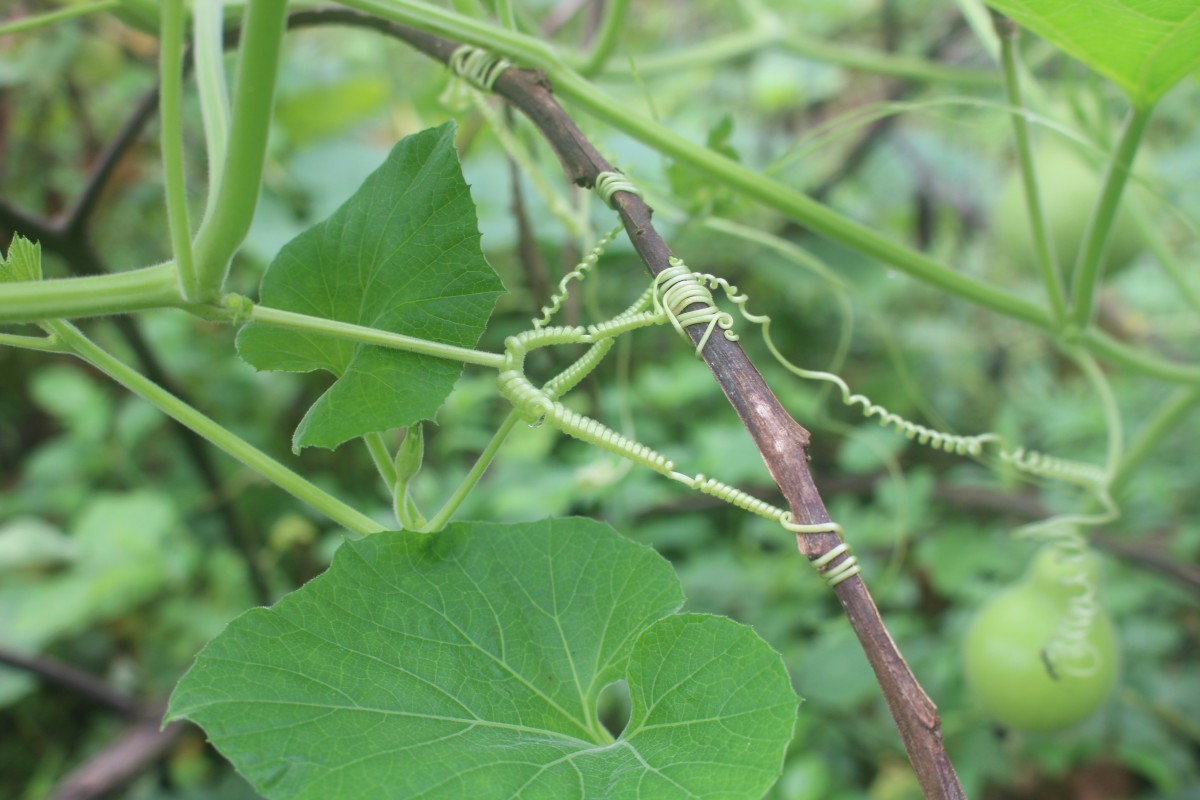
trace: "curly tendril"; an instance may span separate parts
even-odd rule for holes
[[[605,250],[606,245],[622,230],[623,226],[617,226],[602,237],[583,259],[559,281],[557,292],[549,300],[546,306],[541,309],[541,316],[533,321],[534,328],[541,328],[548,324],[553,315],[558,312],[569,293],[569,288],[568,284],[572,281],[582,281],[595,266]]]
[[[701,358],[705,347],[715,329],[719,327],[728,341],[735,341],[739,338],[732,330],[734,322],[731,313],[718,311],[708,287],[702,282],[704,276],[691,270],[680,258],[669,257],[670,266],[657,275],[654,284],[654,307],[664,315],[678,333],[687,338],[686,327],[696,324],[707,324],[707,328],[696,346],[695,352],[696,358]],[[686,311],[687,306],[699,303],[703,308]]]
[[[992,445],[999,459],[1026,474],[1060,480],[1090,489],[1100,499],[1105,500],[1109,476],[1106,470],[1091,464],[1061,458],[1019,447],[1013,448],[998,434],[957,435],[944,432],[918,424],[892,412],[861,394],[852,393],[844,380],[833,373],[803,369],[789,360],[779,351],[770,334],[771,317],[751,313],[746,307],[748,297],[725,279],[706,274],[697,274],[697,281],[722,290],[746,320],[760,326],[762,337],[773,357],[786,369],[801,378],[831,383],[841,391],[843,403],[848,406],[861,406],[864,416],[877,418],[882,426],[890,426],[907,438],[927,447],[964,456],[981,457],[987,445]]]
[[[477,89],[484,91],[491,91],[496,81],[505,70],[514,65],[506,59],[494,55],[486,50],[468,45],[464,45],[454,50],[448,61],[448,66],[453,74],[465,80]]]
[[[770,336],[770,317],[751,313],[746,307],[749,298],[726,279],[691,270],[681,259],[671,256],[669,265],[629,307],[609,320],[585,326],[548,326],[568,295],[570,283],[587,277],[620,227],[605,235],[574,270],[566,274],[531,329],[510,337],[505,342],[506,361],[498,377],[498,388],[525,420],[537,425],[546,422],[566,434],[644,466],[690,488],[775,522],[796,534],[834,533],[840,536],[843,529],[835,522],[797,523],[791,513],[716,479],[676,471],[673,462],[653,449],[619,433],[600,422],[566,408],[558,399],[594,370],[611,349],[616,337],[643,327],[668,323],[685,338],[689,325],[707,326],[694,351],[699,358],[717,328],[729,341],[737,341],[732,314],[717,309],[712,292],[720,288],[746,321],[759,325],[768,350],[783,367],[802,378],[830,383],[841,391],[843,404],[861,407],[864,413],[921,445],[962,456],[981,458],[989,447],[1001,461],[1026,474],[1071,483],[1091,490],[1104,507],[1097,515],[1062,515],[1022,528],[1022,535],[1048,538],[1070,553],[1078,552],[1079,570],[1069,580],[1080,588],[1053,640],[1047,646],[1047,653],[1063,671],[1081,675],[1096,668],[1096,654],[1089,655],[1086,634],[1096,613],[1095,592],[1085,569],[1085,543],[1077,528],[1101,523],[1116,517],[1116,507],[1108,493],[1110,472],[1099,467],[1009,445],[999,434],[956,435],[911,422],[861,394],[852,393],[845,381],[833,373],[803,369],[784,357]],[[563,344],[589,344],[589,349],[569,367],[539,389],[525,376],[524,359],[531,350]],[[811,563],[831,587],[859,574],[862,568],[844,541]],[[637,190],[617,173],[603,173],[597,181],[598,190],[608,203],[614,191]]]
[[[611,208],[616,208],[613,198],[614,194],[619,191],[642,197],[642,191],[624,175],[618,172],[606,171],[598,174],[595,180],[594,187],[604,202]]]

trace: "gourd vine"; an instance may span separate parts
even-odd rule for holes
[[[1086,489],[1104,510],[1094,515],[1063,514],[1021,529],[1024,535],[1047,536],[1067,550],[1086,548],[1078,526],[1100,524],[1115,518],[1117,511],[1108,491],[1112,470],[1012,445],[996,432],[971,435],[952,434],[913,422],[850,390],[848,384],[835,373],[803,369],[784,356],[770,336],[771,318],[747,310],[748,296],[724,278],[692,270],[682,259],[672,256],[668,266],[628,308],[607,320],[585,326],[554,326],[550,324],[570,294],[570,285],[592,275],[607,246],[622,229],[618,227],[606,233],[575,267],[566,273],[529,330],[507,338],[496,386],[521,418],[533,425],[549,424],[556,430],[647,468],[689,488],[776,522],[790,532],[804,534],[831,532],[841,535],[841,526],[835,522],[801,524],[794,521],[791,513],[715,478],[681,472],[670,458],[590,417],[567,408],[559,399],[599,366],[619,336],[647,327],[668,324],[687,339],[686,327],[706,325],[694,351],[698,358],[717,329],[729,341],[738,341],[733,315],[717,308],[712,292],[720,289],[747,322],[759,325],[766,348],[781,366],[801,378],[829,383],[840,390],[844,405],[861,407],[864,415],[926,447],[979,460],[989,454],[1027,476],[1063,481]],[[1083,573],[1072,579],[1082,590],[1053,645],[1055,652],[1078,661],[1077,644],[1095,612],[1094,589]],[[582,356],[541,388],[525,374],[525,357],[535,349],[569,344],[591,345]],[[857,574],[861,568],[845,542],[812,563],[832,586]],[[596,190],[611,207],[613,193],[622,191],[641,196],[639,188],[619,173],[606,172],[596,179]],[[844,553],[848,556],[827,572],[821,571]]]

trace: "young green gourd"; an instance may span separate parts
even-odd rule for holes
[[[1105,611],[1097,605],[1094,594],[1098,575],[1097,560],[1090,552],[1051,544],[1040,550],[1027,574],[1018,584],[991,600],[977,615],[964,641],[966,682],[982,706],[997,722],[1017,730],[1036,732],[1060,730],[1084,721],[1103,705],[1116,680],[1118,669],[1118,644],[1115,630]]]

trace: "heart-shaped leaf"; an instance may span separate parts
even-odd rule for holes
[[[453,122],[401,139],[385,161],[337,211],[284,246],[263,277],[260,302],[268,306],[466,347],[476,344],[503,284],[481,254],[474,206],[454,148]],[[351,438],[432,418],[462,371],[460,363],[250,323],[238,335],[239,354],[258,369],[286,371],[328,370],[339,378],[309,410],[294,433],[295,450],[310,445],[333,447]]]
[[[591,520],[569,519],[510,525],[461,522],[438,534],[382,533],[343,546],[329,571],[269,609],[254,609],[236,620],[199,655],[171,698],[169,717],[193,719],[257,789],[270,798],[442,798],[501,797],[590,798],[759,797],[778,777],[798,705],[782,660],[751,629],[722,617],[672,614],[683,598],[671,567],[656,553]],[[633,711],[624,732],[615,742],[596,718],[600,690],[621,678],[628,683]]]
[[[1137,107],[1149,107],[1177,82],[1200,66],[1200,5],[1194,0],[1159,0],[1140,2],[1119,0],[987,0],[990,5],[1118,84]]]

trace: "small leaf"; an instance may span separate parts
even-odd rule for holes
[[[1153,2],[1132,2],[1125,0],[987,0],[990,5],[1119,85],[1134,105],[1143,108],[1151,106],[1173,85],[1200,66],[1200,6],[1193,0],[1157,0]]]
[[[263,305],[466,347],[476,344],[503,286],[481,253],[474,207],[454,149],[453,122],[401,139],[384,163],[341,208],[285,245],[265,274],[260,295]],[[433,417],[461,372],[460,363],[250,323],[238,336],[239,353],[258,369],[286,371],[328,370],[339,378],[309,410],[295,432],[293,449],[314,445],[331,448],[358,435],[400,427]]]
[[[42,279],[40,243],[35,243],[17,233],[12,237],[7,256],[0,254],[0,282],[34,281]]]
[[[328,572],[270,608],[248,611],[202,651],[171,697],[169,717],[193,719],[254,786],[269,798],[388,797],[631,797],[759,797],[779,777],[798,702],[781,659],[749,628],[722,617],[671,614],[683,599],[672,568],[656,553],[591,520],[568,519],[509,525],[459,522],[438,534],[382,533],[342,546]],[[615,743],[597,722],[597,702],[603,688],[621,678],[628,683],[633,708],[627,730]]]

